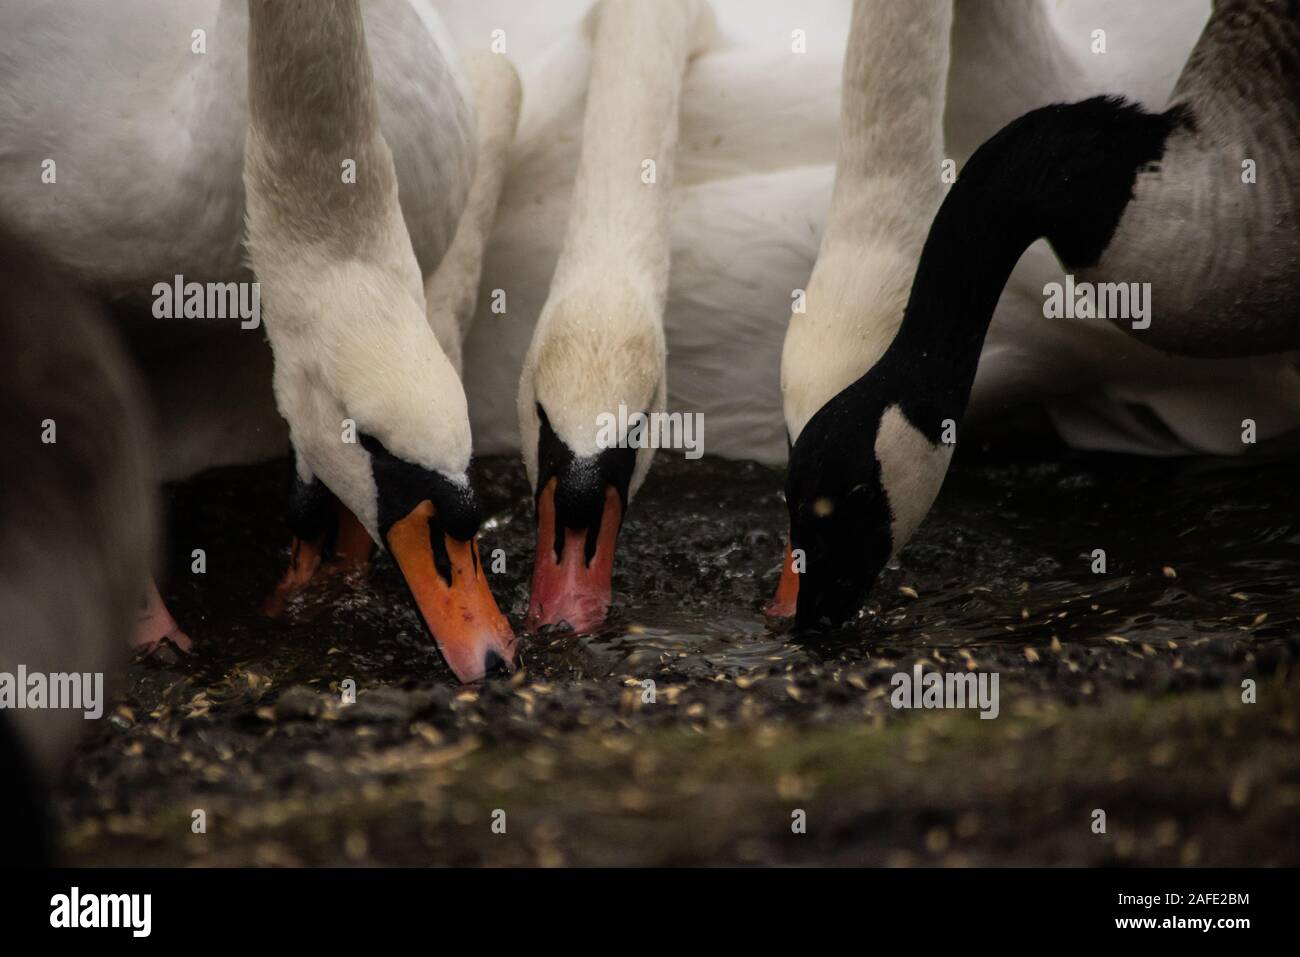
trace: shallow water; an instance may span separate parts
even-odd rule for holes
[[[1160,461],[1063,453],[1048,461],[959,463],[920,534],[884,573],[859,621],[834,634],[801,640],[759,614],[778,575],[785,524],[780,471],[745,463],[659,459],[622,535],[615,577],[616,609],[602,634],[590,638],[548,633],[522,642],[525,667],[546,676],[595,679],[668,664],[685,675],[732,673],[810,661],[853,663],[889,647],[978,648],[1061,640],[1089,644],[1119,633],[1131,642],[1281,636],[1295,629],[1300,598],[1300,520],[1284,511],[1300,474],[1296,464]],[[294,602],[285,621],[264,620],[255,610],[285,559],[286,532],[278,515],[289,468],[284,462],[246,469],[222,470],[171,490],[173,564],[167,590],[193,635],[224,655],[257,650],[298,662],[304,681],[317,669],[322,642],[348,641],[350,653],[385,681],[451,677],[426,640],[394,567],[383,557],[369,576],[330,581]],[[475,466],[488,510],[479,548],[485,557],[502,548],[507,571],[492,578],[503,610],[518,624],[526,608],[533,530],[530,496],[516,462],[488,459]],[[206,577],[187,573],[190,548],[205,547],[210,565]],[[1093,549],[1106,550],[1106,573],[1093,574]]]

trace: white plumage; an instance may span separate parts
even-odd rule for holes
[[[69,2],[7,6],[0,17],[0,199],[13,220],[110,295],[132,295],[177,272],[199,279],[243,277],[241,171],[245,122],[244,3],[218,0]],[[780,463],[787,449],[778,371],[793,290],[806,286],[827,219],[837,138],[839,78],[850,5],[846,2],[801,3],[714,1],[722,42],[694,60],[685,77],[672,216],[672,272],[665,316],[669,408],[705,412],[708,452]],[[1045,401],[1065,439],[1079,446],[1153,452],[1220,450],[1216,420],[1240,419],[1248,406],[1264,438],[1300,424],[1300,393],[1290,359],[1193,360],[1168,358],[1107,325],[1043,321],[1041,287],[1062,273],[1041,243],[1029,250],[1001,299],[972,396],[972,415],[988,414],[1018,401]],[[520,448],[516,396],[520,369],[559,254],[576,162],[590,50],[578,27],[587,2],[521,4],[512,0],[464,0],[439,7],[460,49],[485,49],[499,29],[525,80],[524,117],[484,267],[477,319],[465,348],[465,380],[476,451],[513,452]],[[1000,125],[1036,105],[1107,91],[1128,93],[1155,107],[1163,103],[1207,15],[1205,0],[1166,0],[1137,9],[1115,0],[1055,4],[964,0],[957,4],[946,122],[946,151],[958,160]],[[393,152],[405,221],[425,276],[448,246],[470,170],[429,133],[453,118],[465,81],[433,66],[441,28],[424,0],[378,0],[365,6],[383,129]],[[164,474],[179,477],[207,464],[255,459],[284,448],[263,381],[268,359],[256,340],[241,337],[174,356],[152,381],[161,415]],[[1131,414],[1130,402],[1151,409],[1170,435]],[[41,161],[58,163],[58,187],[40,184]],[[1092,30],[1107,29],[1108,52],[1090,53]],[[206,55],[190,52],[195,29],[206,30]],[[494,289],[506,293],[507,313],[492,312]],[[791,53],[795,30],[803,30],[807,53]]]

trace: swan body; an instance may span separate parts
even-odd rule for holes
[[[250,278],[244,259],[244,196],[242,178],[247,110],[248,11],[245,0],[122,0],[109,5],[87,0],[53,4],[11,4],[0,10],[0,140],[0,202],[17,230],[35,237],[97,294],[112,300],[149,301],[154,283],[178,274],[197,282]],[[431,274],[449,245],[474,172],[474,117],[468,82],[452,50],[449,35],[427,0],[377,0],[364,4],[363,13],[379,103],[380,123],[402,186],[402,212],[422,274]],[[42,184],[43,161],[54,160],[56,182]],[[202,31],[204,52],[195,52],[195,31]]]
[[[114,302],[133,352],[143,367],[155,413],[156,473],[161,480],[180,480],[212,466],[240,464],[282,455],[289,439],[270,385],[273,359],[262,329],[240,330],[232,323],[148,319],[154,284],[181,274],[187,281],[251,281],[245,250],[244,140],[248,123],[248,12],[246,0],[123,0],[110,6],[88,0],[55,4],[9,5],[0,10],[0,77],[0,199],[15,231],[34,239],[100,297]],[[449,251],[475,172],[475,113],[469,78],[454,53],[450,36],[428,0],[377,0],[364,4],[363,19],[375,76],[379,121],[399,178],[403,217],[421,274],[429,279]],[[54,183],[42,183],[45,162],[53,162]]]

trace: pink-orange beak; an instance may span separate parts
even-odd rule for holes
[[[787,542],[781,575],[774,598],[764,609],[764,615],[775,618],[789,618],[795,615],[797,607],[798,587],[798,576],[794,569],[791,544]]]
[[[445,546],[450,562],[450,583],[435,566],[429,519],[435,515],[433,503],[425,499],[404,518],[394,523],[387,533],[387,543],[410,589],[421,615],[447,663],[462,683],[478,680],[497,665],[513,671],[516,654],[516,640],[508,620],[499,610],[488,585],[475,540],[463,541],[445,535]]]
[[[612,575],[617,539],[621,524],[622,502],[615,488],[607,489],[595,552],[589,562],[586,553],[588,529],[566,529],[561,552],[557,560],[555,548],[556,534],[555,492],[556,480],[552,479],[538,497],[538,534],[530,606],[526,624],[529,629],[564,623],[580,634],[590,632],[604,622],[612,601]]]

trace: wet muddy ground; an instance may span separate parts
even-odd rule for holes
[[[781,472],[753,464],[660,457],[624,529],[615,581],[619,607],[607,634],[525,636],[520,673],[460,688],[425,637],[393,564],[381,558],[366,578],[330,581],[294,602],[285,620],[267,621],[256,610],[284,564],[288,537],[281,517],[289,463],[217,471],[168,490],[170,558],[163,590],[198,651],[135,660],[110,718],[99,723],[58,792],[64,858],[71,864],[748,864],[1300,864],[1300,504],[1300,460],[1162,461],[1064,452],[1038,442],[1027,459],[1013,442],[961,452],[934,511],[852,628],[806,640],[766,624],[759,612],[776,583],[785,526]],[[525,611],[532,550],[532,506],[520,465],[505,459],[479,462],[479,485],[489,509],[480,552],[503,549],[507,570],[492,579],[499,602],[517,625]],[[920,661],[928,670],[998,672],[1001,715],[893,709],[890,678]],[[191,549],[206,550],[207,573],[191,574]],[[341,704],[342,681],[356,681],[357,703]],[[1256,681],[1257,703],[1242,703],[1242,680]],[[1092,573],[1096,548],[1106,550],[1107,572]],[[1106,833],[1094,833],[1095,810],[1105,811]]]

